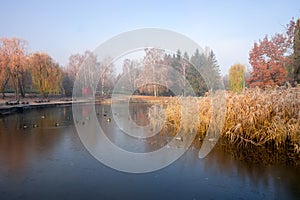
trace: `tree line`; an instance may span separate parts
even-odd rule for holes
[[[138,94],[159,96],[164,95],[175,95],[171,88],[181,88],[176,94],[202,96],[212,86],[221,79],[220,72],[214,53],[207,48],[204,53],[197,49],[190,58],[186,52],[182,54],[180,50],[174,53],[155,48],[148,48],[144,49],[144,57],[140,60],[135,60],[125,59],[123,63],[122,70],[117,74],[112,59],[108,57],[101,61],[99,61],[96,55],[91,51],[87,51],[82,54],[74,54],[69,57],[68,63],[65,67],[61,67],[51,56],[44,52],[27,53],[27,42],[19,38],[0,38],[0,91],[5,98],[5,92],[14,91],[17,100],[21,97],[25,98],[25,93],[38,93],[45,98],[52,94],[72,96],[74,91],[77,95],[92,95],[94,92],[99,95],[103,96],[111,94],[115,84],[121,77],[127,75],[125,86],[133,89],[132,93]],[[80,80],[77,84],[74,90],[74,85],[76,78]]]
[[[59,93],[61,84],[61,79],[63,72],[58,63],[53,60],[48,54],[41,52],[36,52],[32,54],[27,54],[27,43],[25,40],[17,38],[0,38],[0,90],[4,99],[5,93],[9,88],[14,90],[16,99],[20,99],[20,96],[24,98],[27,91],[31,90],[35,90],[40,92],[43,96],[47,96],[50,93]]]
[[[166,52],[165,50],[154,48],[145,48],[145,55],[141,61],[135,60],[125,59],[123,65],[122,73],[120,76],[126,77],[122,83],[124,88],[129,89],[132,93],[139,94],[158,96],[180,95],[187,96],[187,95],[198,96],[204,95],[211,88],[218,89],[222,88],[220,70],[214,53],[207,48],[203,53],[198,48],[190,57],[187,52],[182,53],[179,49],[177,52]]]
[[[44,98],[48,98],[49,95],[59,95],[72,96],[74,82],[77,75],[79,75],[82,80],[82,89],[85,89],[89,87],[88,83],[93,82],[98,78],[93,75],[96,69],[106,69],[103,65],[103,62],[98,62],[96,57],[92,52],[87,51],[83,54],[75,54],[70,56],[67,66],[61,67],[51,56],[44,52],[40,52],[28,53],[27,48],[27,41],[20,38],[0,38],[0,91],[4,99],[5,93],[13,91],[15,95],[15,99],[18,100],[25,97],[25,93],[35,93]],[[106,70],[102,75],[100,83],[102,90],[102,96],[106,88],[111,82],[113,78],[107,77],[112,75],[112,70]],[[79,74],[79,67],[83,65],[83,70],[87,70],[83,74]]]
[[[20,38],[0,38],[0,91],[4,99],[6,92],[13,91],[16,99],[24,98],[26,93],[38,93],[45,98],[52,94],[72,96],[74,91],[77,95],[90,95],[94,94],[103,96],[111,94],[116,83],[125,76],[122,87],[130,89],[131,93],[157,96],[168,95],[192,95],[201,96],[211,88],[222,89],[224,84],[226,89],[230,89],[236,92],[241,92],[244,87],[258,87],[265,88],[271,86],[282,85],[289,81],[292,85],[300,82],[300,18],[296,22],[292,19],[285,27],[285,31],[270,37],[266,35],[262,40],[255,42],[249,54],[249,62],[252,70],[246,70],[245,65],[235,64],[230,68],[228,77],[222,77],[214,52],[207,48],[203,51],[196,49],[192,56],[185,52],[167,52],[161,49],[153,48],[145,48],[143,59],[124,59],[122,69],[117,74],[113,59],[108,57],[100,61],[93,52],[87,51],[82,54],[74,54],[69,57],[68,65],[61,67],[51,56],[44,52],[29,53],[27,49],[27,41]],[[74,88],[76,77],[80,80]]]

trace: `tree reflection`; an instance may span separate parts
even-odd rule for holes
[[[0,153],[1,167],[8,172],[13,172],[25,170],[30,167],[30,162],[34,159],[44,158],[54,153],[57,148],[61,145],[64,133],[63,129],[69,126],[72,122],[72,115],[70,107],[68,108],[57,108],[34,110],[29,111],[25,113],[19,113],[1,118],[0,123]],[[55,123],[60,123],[59,127],[55,126]]]

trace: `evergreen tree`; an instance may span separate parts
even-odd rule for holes
[[[187,73],[187,79],[191,86],[197,96],[201,96],[205,94],[208,90],[208,86],[206,80],[206,74],[204,71],[205,65],[207,60],[204,54],[202,53],[200,53],[199,49],[196,49],[195,53],[192,55],[190,61],[192,65],[188,70]],[[187,91],[188,96],[189,95],[191,91]]]
[[[205,72],[205,80],[208,85],[209,89],[216,90],[224,88],[222,87],[223,83],[222,78],[220,74],[220,71],[219,66],[217,62],[216,57],[213,51],[211,50],[210,49],[207,56],[206,54],[206,67],[204,68]]]

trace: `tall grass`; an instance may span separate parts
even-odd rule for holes
[[[270,88],[263,90],[258,88],[254,89],[246,89],[240,94],[229,92],[226,93],[226,114],[223,128],[220,133],[220,139],[241,149],[257,147],[267,148],[273,151],[286,149],[290,153],[299,157],[300,151],[300,85],[293,87],[287,85],[282,87]],[[162,126],[161,133],[174,134],[179,131],[185,134],[189,134],[194,131],[197,131],[196,136],[200,141],[204,138],[209,127],[212,118],[212,114],[219,114],[212,111],[212,95],[209,94],[204,97],[195,98],[189,97],[170,98],[166,106],[160,105],[160,109],[157,109],[157,105],[150,108],[149,114],[150,122],[153,127]],[[199,110],[195,108],[195,101],[198,106]],[[215,137],[210,135],[209,137]]]

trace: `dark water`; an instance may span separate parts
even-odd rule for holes
[[[161,170],[143,174],[132,174],[120,172],[103,165],[89,154],[82,144],[76,132],[72,117],[72,107],[67,107],[35,110],[0,118],[0,199],[128,199],[254,199],[300,199],[300,174],[298,168],[291,166],[268,166],[252,165],[238,161],[216,147],[206,158],[199,160],[198,153],[197,148],[192,147],[179,159],[171,165]],[[109,106],[98,106],[96,109],[99,115],[99,120],[107,129],[109,138],[120,146],[138,151],[146,151],[156,146],[154,142],[145,141],[136,148],[134,141],[128,145],[122,141],[124,137],[119,135],[119,131],[112,122],[108,123],[103,115],[105,111],[109,111]],[[141,105],[132,105],[131,110],[132,118],[144,125],[148,123],[143,114],[145,110]],[[88,111],[83,107],[83,114]],[[39,127],[32,127],[36,123]]]

